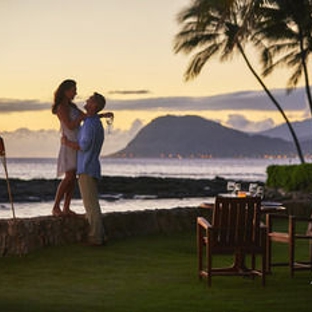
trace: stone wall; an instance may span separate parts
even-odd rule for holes
[[[88,223],[83,215],[79,215],[74,217],[61,217],[57,218],[52,216],[10,220],[0,220],[0,256],[15,255],[24,255],[32,251],[48,246],[62,245],[82,242],[86,240],[88,231]],[[103,222],[110,240],[142,235],[165,233],[170,234],[170,233],[195,230],[196,219],[200,214],[208,217],[209,211],[199,208],[176,208],[174,209],[166,209],[124,212],[116,212],[103,214]]]

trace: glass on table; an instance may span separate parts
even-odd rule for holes
[[[241,190],[241,183],[235,183],[234,192],[236,194],[238,194]]]
[[[238,193],[241,189],[241,183],[240,183],[233,181],[228,181],[227,184],[227,191],[233,194],[237,195]]]
[[[227,191],[230,192],[234,192],[235,188],[235,186],[236,182],[234,181],[228,181],[227,184]]]
[[[262,200],[264,197],[264,187],[262,186],[258,186],[256,191],[255,196],[257,196],[261,197]]]
[[[249,189],[248,189],[251,196],[254,196],[257,192],[258,184],[256,183],[250,183],[249,185]]]

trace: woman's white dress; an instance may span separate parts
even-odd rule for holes
[[[61,144],[60,147],[57,164],[57,177],[62,176],[66,171],[76,170],[77,166],[77,151],[65,145]],[[79,127],[72,130],[65,125],[63,121],[60,121],[60,127],[61,125],[60,133],[61,131],[61,136],[64,135],[71,141],[77,142],[77,138]],[[70,120],[72,121],[78,118],[80,113],[78,109],[74,107],[70,106],[69,115]]]

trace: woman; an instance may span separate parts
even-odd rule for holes
[[[52,107],[52,113],[57,115],[60,122],[61,131],[61,135],[66,137],[70,140],[76,142],[77,140],[78,129],[81,122],[85,117],[85,114],[72,102],[77,93],[76,81],[68,79],[61,83],[55,92],[54,97],[54,103]],[[52,211],[52,216],[73,215],[76,213],[69,209],[75,186],[76,176],[77,151],[61,144],[57,164],[57,177],[65,175],[58,187],[55,198],[55,202]],[[60,207],[60,202],[64,199],[63,212]]]

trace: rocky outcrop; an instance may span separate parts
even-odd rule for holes
[[[156,198],[177,198],[200,197],[213,197],[220,193],[225,193],[227,190],[227,180],[223,178],[217,177],[213,179],[194,179],[143,177],[117,177],[103,176],[98,185],[100,195],[104,198],[114,200],[121,198],[133,198],[138,195],[147,196],[153,196]],[[11,179],[10,182],[14,202],[32,202],[53,201],[60,180],[33,179],[29,180]],[[0,203],[4,203],[9,202],[6,181],[0,178]],[[249,181],[236,181],[241,183],[243,190],[248,190]],[[74,197],[80,198],[78,187],[76,187]],[[253,181],[261,185],[265,184],[259,181]]]
[[[113,177],[103,176],[98,185],[100,195],[113,199],[117,196],[117,198],[132,198],[138,195],[146,196],[147,195],[159,198],[179,198],[192,197],[213,196],[218,193],[226,191],[227,180],[220,178],[216,178],[211,180],[207,179],[191,179],[169,178],[139,177]],[[42,179],[23,180],[17,179],[11,179],[10,183],[14,202],[31,202],[50,201],[54,200],[55,194],[60,180],[54,179],[50,180]],[[6,181],[0,178],[0,202],[9,202]],[[78,186],[76,185],[74,196],[76,198],[80,198]]]
[[[84,215],[80,215],[73,217],[39,217],[26,219],[4,220],[0,220],[0,256],[15,255],[24,255],[32,251],[48,246],[53,246],[84,242],[86,240],[88,232],[88,224]],[[164,233],[168,234],[176,232],[189,231],[195,231],[195,225],[197,216],[203,215],[208,217],[209,211],[201,208],[177,208],[167,210],[167,209],[124,212],[116,212],[103,214],[103,222],[110,240],[119,239],[135,236]]]

